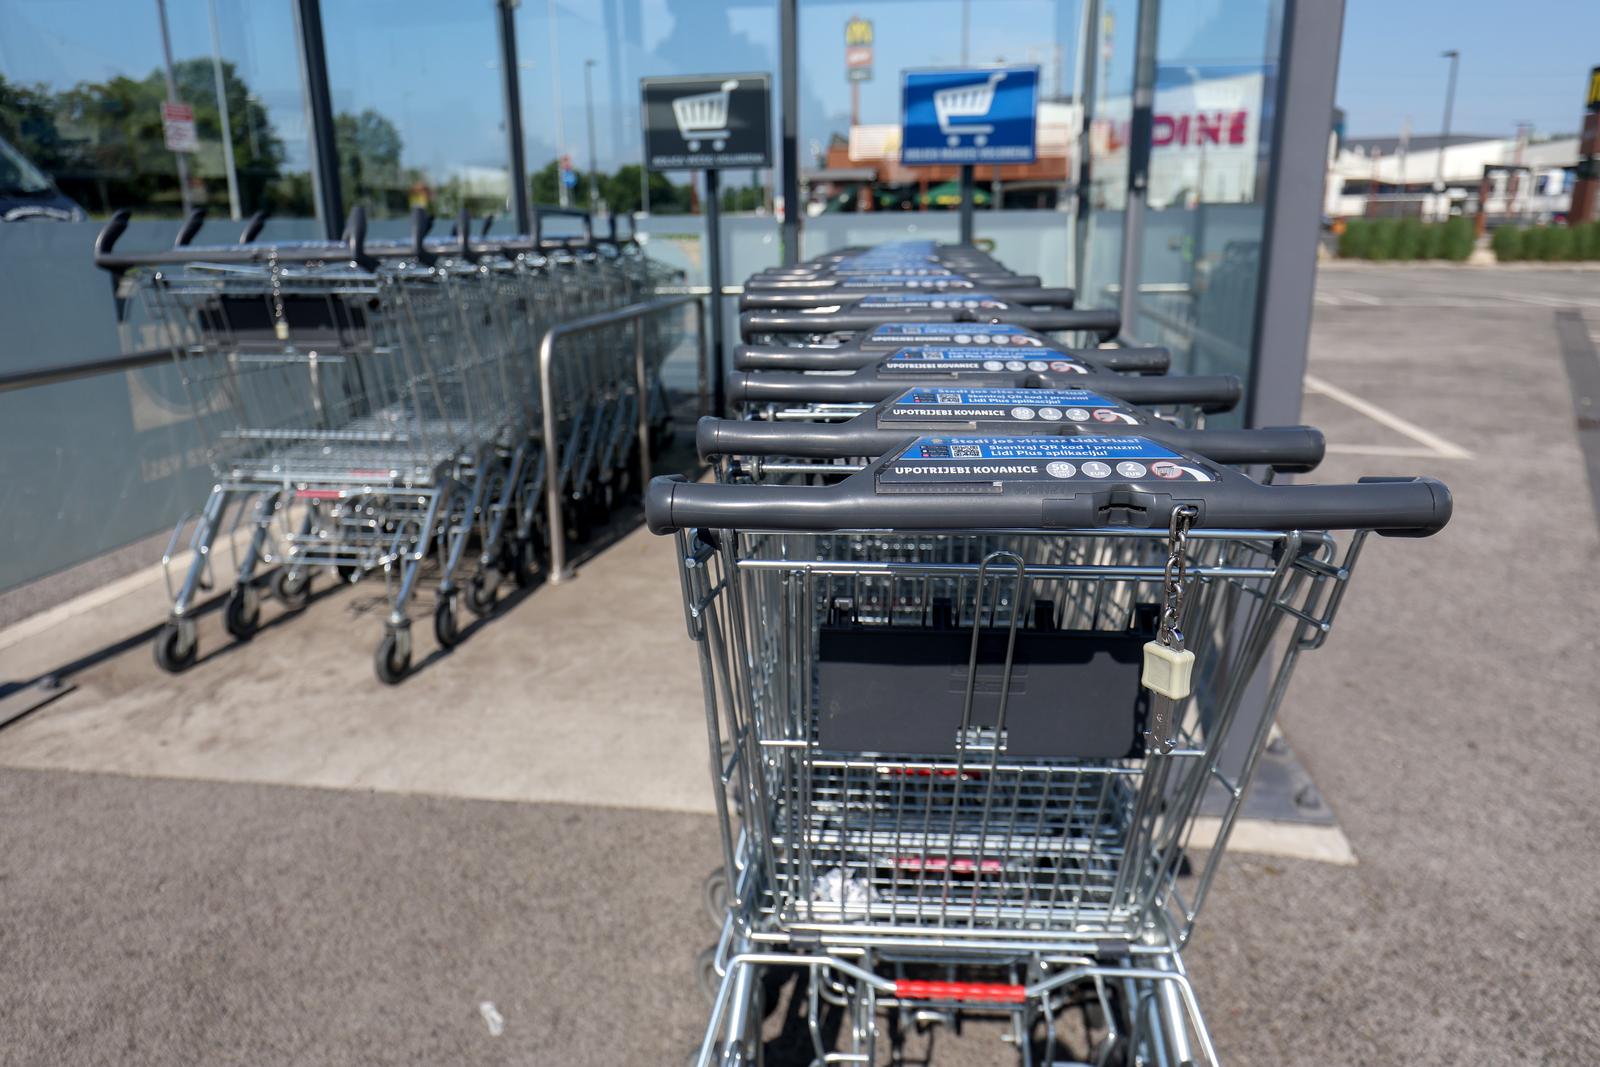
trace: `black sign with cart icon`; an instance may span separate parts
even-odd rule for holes
[[[641,123],[644,133],[646,166],[651,170],[699,170],[770,167],[770,76],[763,73],[737,75],[641,78]]]

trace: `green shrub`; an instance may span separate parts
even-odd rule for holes
[[[1462,217],[1448,219],[1445,223],[1430,228],[1433,232],[1435,247],[1429,258],[1439,258],[1462,263],[1469,258],[1476,244],[1476,232],[1473,222]]]
[[[1423,225],[1419,220],[1406,218],[1394,221],[1390,249],[1390,258],[1402,261],[1416,260],[1424,257],[1428,239]]]
[[[1381,219],[1372,221],[1372,232],[1369,241],[1368,258],[1377,261],[1394,260],[1397,230],[1394,220]]]
[[[1498,262],[1514,262],[1525,258],[1526,232],[1524,228],[1507,225],[1502,225],[1495,230],[1491,239],[1491,247]]]
[[[1550,261],[1569,261],[1576,258],[1576,247],[1575,234],[1572,228],[1567,226],[1553,226],[1548,229],[1545,241],[1543,259]]]
[[[1344,231],[1339,235],[1338,253],[1341,258],[1361,259],[1367,257],[1370,240],[1370,226],[1366,219],[1350,219],[1345,222]]]
[[[1581,224],[1575,228],[1575,258],[1582,260],[1600,260],[1600,221]]]

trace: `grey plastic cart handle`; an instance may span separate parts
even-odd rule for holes
[[[942,388],[952,386],[1026,388],[1030,387],[1079,388],[1107,394],[1139,406],[1192,405],[1210,413],[1230,411],[1242,397],[1242,384],[1236,376],[1140,376],[1098,373],[1043,376],[1023,372],[955,377],[900,375],[878,377],[868,368],[849,375],[810,374],[778,371],[731,371],[726,378],[726,393],[729,403],[874,403],[914,387]]]
[[[1081,309],[1037,310],[1025,308],[994,312],[980,312],[980,318],[964,318],[969,309],[945,309],[896,314],[893,310],[844,308],[835,312],[811,313],[784,311],[747,311],[740,316],[741,336],[746,340],[765,333],[821,333],[866,331],[880,325],[906,321],[909,314],[926,321],[961,321],[1007,323],[1047,332],[1093,332],[1102,341],[1109,341],[1122,331],[1120,313],[1111,309]]]
[[[740,299],[740,310],[789,309],[833,305],[852,305],[874,294],[881,295],[886,292],[927,295],[935,299],[958,299],[968,294],[991,295],[1008,304],[1024,306],[1049,306],[1069,309],[1073,307],[1076,296],[1075,290],[1068,288],[1015,288],[1000,286],[980,277],[972,277],[973,282],[979,288],[972,290],[930,290],[925,294],[915,290],[888,290],[804,289],[797,291],[790,287],[752,289],[748,282]],[[987,308],[958,309],[977,317],[990,313]],[[875,309],[893,314],[905,314],[892,307]]]
[[[736,370],[771,370],[814,371],[852,369],[875,366],[888,357],[888,350],[866,350],[850,347],[745,346],[735,348],[732,365]],[[1170,365],[1170,350],[1159,347],[1065,349],[1069,355],[1095,369],[1131,373],[1164,373]],[[1016,359],[1047,359],[1051,357],[1018,349]]]
[[[705,416],[696,425],[696,445],[705,462],[723,456],[793,456],[831,459],[862,457],[876,458],[897,451],[922,433],[957,431],[875,426],[875,411],[841,423],[817,423],[732,420]],[[1156,422],[1128,428],[1129,432],[1229,465],[1267,465],[1282,473],[1300,473],[1315,469],[1325,456],[1325,439],[1321,431],[1307,426],[1228,430],[1192,430]],[[1106,428],[1098,426],[1082,433],[1104,433]]]
[[[745,287],[746,292],[798,292],[818,295],[863,296],[875,291],[886,292],[906,292],[911,291],[960,293],[963,289],[943,289],[938,284],[940,275],[921,276],[929,284],[917,287],[890,285],[879,287],[847,287],[846,283],[853,279],[848,275],[823,274],[819,276],[782,279],[769,279],[758,275],[746,280]],[[973,291],[1004,290],[1009,296],[1013,290],[1037,291],[1043,280],[1037,275],[1021,275],[1000,269],[965,271],[955,267],[949,267],[953,274],[976,287]],[[886,268],[881,275],[893,275],[893,268]]]
[[[1119,347],[1087,349],[1073,353],[1103,370],[1141,374],[1166,374],[1171,365],[1171,352],[1167,347],[1153,346],[1124,345]]]
[[[1154,491],[1148,483],[1042,486],[1038,492],[877,493],[871,468],[829,486],[693,483],[679,476],[655,477],[645,493],[646,526],[656,534],[694,527],[812,532],[844,530],[1064,530],[1130,526],[1164,529],[1175,507],[1188,503],[1197,509],[1196,527],[1217,529],[1302,530],[1373,530],[1388,536],[1429,536],[1448,523],[1453,506],[1448,488],[1432,478],[1363,479],[1355,485],[1262,485],[1232,471],[1213,483],[1190,483]]]

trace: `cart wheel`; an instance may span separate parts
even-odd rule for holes
[[[247,583],[234,586],[225,605],[224,619],[226,628],[229,634],[241,641],[248,641],[258,629],[260,620],[260,609],[259,598],[254,586]]]
[[[533,538],[508,541],[505,548],[503,567],[512,577],[518,588],[525,588],[533,584],[540,568],[540,550]]]
[[[436,606],[434,614],[434,632],[439,645],[446,650],[454,648],[460,641],[460,628],[454,604],[454,594],[441,597]]]
[[[309,571],[294,573],[280,568],[273,576],[271,583],[273,593],[283,604],[287,611],[299,611],[307,605],[311,595],[311,575]]]
[[[716,969],[717,947],[713,946],[701,951],[696,960],[696,973],[703,993],[709,1003],[715,1003],[723,979],[718,974]]]
[[[465,598],[467,606],[477,617],[484,618],[493,613],[497,600],[499,584],[499,575],[492,571],[483,574],[475,575],[465,590]]]
[[[587,498],[569,498],[566,507],[565,525],[567,541],[581,542],[587,540],[591,532],[590,509]]]
[[[347,584],[353,584],[362,577],[362,570],[357,564],[336,564],[336,570],[342,583]]]
[[[193,664],[197,658],[198,644],[192,621],[185,619],[170,621],[163,625],[155,637],[154,654],[157,665],[163,670],[172,673],[181,672]]]
[[[374,657],[374,664],[377,677],[384,683],[390,685],[398,684],[408,674],[411,663],[411,652],[408,633],[403,641],[399,632],[387,632],[380,642]]]
[[[708,916],[716,928],[720,930],[726,918],[730,902],[730,893],[726,870],[720,865],[707,874],[702,886],[702,900]]]

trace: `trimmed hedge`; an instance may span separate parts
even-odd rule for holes
[[[1351,219],[1346,221],[1344,232],[1339,236],[1338,253],[1342,258],[1407,261],[1430,259],[1441,259],[1459,262],[1466,260],[1473,250],[1475,236],[1472,222],[1465,218],[1452,218],[1443,223],[1428,224],[1415,219]]]
[[[1541,226],[1527,227],[1501,226],[1493,234],[1491,245],[1499,262],[1532,261],[1556,262],[1600,260],[1600,221],[1572,226]]]

